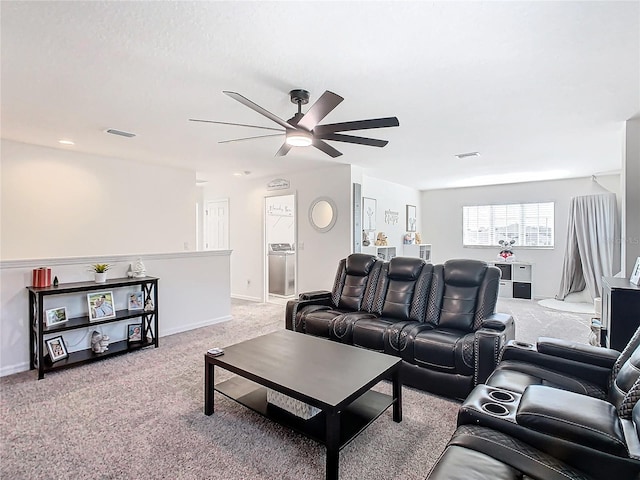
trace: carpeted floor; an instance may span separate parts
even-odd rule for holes
[[[1,408],[0,425],[0,478],[13,480],[47,478],[86,479],[212,479],[245,480],[278,479],[299,480],[324,478],[324,448],[314,442],[270,422],[216,393],[216,413],[210,417],[203,415],[203,354],[210,347],[227,345],[283,328],[284,306],[232,301],[232,321],[159,339],[161,348],[149,349],[50,374],[38,382],[35,372],[25,372],[0,379]],[[403,398],[403,423],[395,424],[389,410],[340,453],[340,479],[424,479],[454,430],[458,403],[405,387]],[[517,339],[533,342],[539,334],[586,341],[589,333],[589,316],[547,310],[532,301],[500,299],[498,311],[514,314],[518,324]],[[230,374],[219,369],[216,374],[217,382],[226,379]],[[389,392],[390,384],[384,383],[375,388]]]

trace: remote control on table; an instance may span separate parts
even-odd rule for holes
[[[214,356],[219,356],[224,354],[224,350],[221,348],[216,347],[208,350],[207,353],[208,353]]]

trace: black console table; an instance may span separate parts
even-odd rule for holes
[[[602,346],[622,351],[640,324],[640,287],[630,283],[629,279],[613,277],[603,277],[602,292],[602,325],[604,330],[602,334]]]
[[[158,347],[158,278],[152,277],[122,278],[110,279],[103,283],[97,283],[90,281],[61,284],[56,287],[27,287],[29,295],[30,341],[30,369],[38,369],[38,379],[44,378],[44,373],[57,369],[98,360],[111,356],[150,346]],[[151,301],[154,308],[141,310],[116,310],[114,317],[89,321],[89,315],[69,318],[67,322],[46,326],[44,301],[47,296],[83,294],[101,290],[114,290],[114,297],[118,295],[118,290],[128,288],[127,292],[138,285],[142,291],[144,304]],[[142,325],[141,341],[130,345],[127,339],[109,344],[108,350],[102,353],[94,353],[91,348],[68,353],[68,357],[53,363],[45,354],[45,337],[54,334],[127,320],[140,317]]]

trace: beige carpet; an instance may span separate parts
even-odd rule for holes
[[[234,301],[232,307],[233,321],[161,338],[159,349],[148,349],[90,364],[51,373],[38,382],[35,372],[25,372],[0,379],[1,404],[0,429],[0,478],[10,480],[50,478],[79,479],[154,479],[299,480],[324,478],[324,449],[314,442],[268,421],[216,393],[216,413],[210,417],[203,415],[203,354],[211,346],[224,346],[284,327],[284,306]],[[404,388],[403,423],[395,424],[388,410],[358,438],[342,450],[340,460],[340,478],[344,480],[379,479],[423,480],[454,430],[458,403],[409,388]],[[588,337],[588,318],[564,312],[548,312],[530,300],[501,301],[498,309],[518,317],[518,339],[530,341],[540,334],[565,338],[571,335],[585,342]],[[230,374],[220,370],[216,375],[217,382],[226,379]],[[377,389],[388,391],[390,386],[384,382]]]

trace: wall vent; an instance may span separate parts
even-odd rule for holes
[[[118,130],[114,129],[107,129],[106,132],[107,133],[122,136],[129,138],[137,136],[136,135],[136,134]]]

